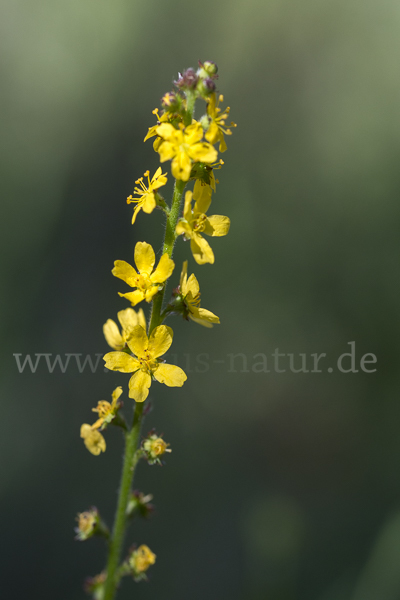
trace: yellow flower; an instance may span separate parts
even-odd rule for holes
[[[230,109],[228,106],[224,111],[218,107],[220,102],[223,102],[223,95],[219,96],[218,102],[216,102],[216,95],[214,92],[210,97],[207,107],[207,111],[210,121],[205,137],[212,145],[220,141],[219,152],[224,152],[228,149],[223,135],[231,135],[232,131],[225,126],[225,119],[229,116]],[[236,127],[235,123],[231,122],[230,127]]]
[[[162,170],[159,166],[150,182],[149,171],[144,172],[144,177],[148,177],[148,188],[143,182],[143,177],[138,179],[135,183],[141,186],[135,188],[133,193],[141,197],[137,199],[134,199],[131,194],[127,199],[127,203],[135,203],[136,205],[132,218],[132,224],[134,224],[138,212],[142,209],[145,213],[150,214],[156,206],[155,191],[167,183],[167,179],[166,174],[162,174]]]
[[[171,171],[173,176],[177,179],[185,181],[189,181],[192,165],[192,161],[197,162],[211,163],[216,161],[217,157],[217,151],[210,143],[200,141],[203,136],[203,130],[200,123],[193,121],[193,123],[185,128],[181,123],[178,130],[171,123],[163,123],[156,128],[156,133],[164,139],[158,149],[161,163],[172,159]]]
[[[169,116],[168,112],[165,112],[160,116],[157,108],[151,112],[157,116],[157,123],[153,126],[148,129],[148,132],[144,139],[145,142],[152,137],[157,136],[155,142],[154,140],[153,147],[156,152],[157,151],[162,141],[162,138],[158,136],[156,130],[158,126],[162,123],[169,121]]]
[[[130,356],[124,352],[111,352],[104,355],[105,365],[108,369],[133,374],[129,382],[129,396],[137,402],[142,402],[147,398],[153,377],[157,381],[171,387],[181,387],[188,377],[180,367],[163,363],[157,359],[167,352],[172,343],[173,335],[172,329],[164,325],[160,325],[154,329],[149,339],[144,329],[140,326],[135,327],[130,338],[127,343],[134,356]]]
[[[165,452],[169,453],[173,451],[169,448],[169,444],[164,441],[162,437],[157,436],[157,434],[152,434],[150,433],[146,439],[142,442],[142,447],[146,455],[147,460],[150,465],[157,464],[162,464],[160,458]]]
[[[103,332],[107,342],[110,347],[116,350],[123,350],[129,337],[131,331],[136,325],[140,325],[146,330],[146,321],[143,310],[142,308],[136,313],[132,308],[128,308],[117,313],[118,319],[122,327],[122,332],[121,334],[116,323],[112,319],[108,319],[103,328]]]
[[[78,525],[75,529],[76,534],[76,539],[80,541],[84,541],[90,538],[94,533],[97,526],[99,522],[99,515],[97,510],[94,506],[90,511],[86,511],[82,513],[78,513],[77,517]]]
[[[180,281],[180,293],[186,309],[188,317],[195,322],[206,327],[212,327],[214,323],[221,323],[218,317],[210,311],[200,307],[200,293],[198,281],[193,273],[188,279],[187,274],[187,267],[188,263],[186,260],[183,264]]]
[[[156,562],[156,555],[151,551],[147,545],[142,545],[136,550],[134,550],[129,558],[128,562],[133,572],[133,576],[137,576],[148,570],[148,568]]]
[[[176,227],[176,234],[179,235],[183,234],[186,238],[191,240],[191,249],[197,264],[214,263],[214,253],[206,240],[202,237],[201,233],[212,236],[223,236],[228,233],[230,225],[230,220],[228,217],[219,215],[208,216],[205,214],[209,207],[211,202],[211,191],[210,186],[199,186],[196,196],[194,198],[196,201],[192,210],[191,204],[193,195],[191,191],[186,192],[183,216],[179,221]]]
[[[104,400],[99,401],[97,407],[91,410],[98,413],[99,419],[92,425],[92,429],[102,429],[113,420],[121,404],[117,402],[119,398],[123,392],[122,387],[118,386],[112,393],[112,404]]]
[[[137,288],[135,291],[118,295],[128,299],[133,306],[144,300],[150,302],[155,294],[159,291],[160,287],[172,273],[174,268],[174,263],[169,257],[167,253],[163,254],[158,264],[157,268],[153,271],[155,260],[155,254],[151,245],[145,242],[138,242],[135,247],[134,256],[135,262],[138,272],[127,262],[118,260],[114,264],[112,274],[126,282],[130,287]]]
[[[86,448],[94,455],[98,455],[106,450],[106,443],[104,438],[100,432],[96,429],[94,429],[88,424],[82,424],[80,432],[80,437],[83,438]]]

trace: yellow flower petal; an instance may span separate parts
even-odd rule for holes
[[[201,124],[198,122],[194,122],[184,130],[184,143],[191,145],[195,144],[201,140],[203,136],[203,130]]]
[[[121,386],[116,387],[112,393],[112,405],[115,405],[122,394],[123,392],[123,390]]]
[[[162,256],[155,271],[154,271],[150,277],[150,280],[154,283],[162,283],[168,279],[172,273],[175,265],[174,261],[170,259],[167,253],[162,255]]]
[[[160,145],[159,143],[157,150],[155,147],[154,149],[159,152],[160,158],[160,162],[162,163],[173,158],[175,154],[175,145],[169,142],[161,140],[160,138]]]
[[[138,213],[142,208],[142,206],[141,204],[137,204],[135,208],[133,213],[132,218],[131,224],[134,224],[136,220],[136,217]]]
[[[103,333],[107,342],[109,346],[116,350],[121,350],[124,346],[124,342],[117,325],[113,320],[109,319],[103,326]]]
[[[148,340],[146,332],[139,324],[138,326],[134,327],[131,333],[131,335],[127,343],[130,349],[136,356],[141,357],[144,355],[148,345]]]
[[[145,296],[146,303],[147,302],[151,302],[155,294],[159,291],[159,287],[158,285],[154,285],[146,291]]]
[[[138,276],[135,270],[130,264],[125,261],[118,260],[114,262],[114,267],[112,270],[112,274],[116,277],[120,278],[133,288],[135,285],[135,278]]]
[[[138,314],[131,308],[126,308],[128,309],[122,310],[117,313],[118,319],[125,333],[129,334],[136,325],[138,325]]]
[[[188,181],[190,176],[191,169],[192,163],[188,154],[183,151],[179,151],[174,158],[171,165],[171,170],[172,174],[176,179],[184,181]]]
[[[212,193],[211,186],[203,183],[198,179],[197,179],[194,186],[193,198],[196,202],[194,208],[194,212],[206,213],[211,203],[211,197]]]
[[[214,254],[210,246],[206,240],[201,236],[197,234],[193,234],[191,241],[191,248],[193,256],[198,264],[204,264],[208,263],[213,264],[215,260]]]
[[[191,204],[193,195],[191,191],[187,191],[185,195],[185,199],[184,206],[183,214],[184,218],[188,221],[190,221],[192,216],[192,209]]]
[[[226,151],[227,149],[227,145],[225,140],[224,135],[221,131],[220,133],[220,142],[219,151],[222,153]],[[225,130],[225,134],[229,134],[229,132]]]
[[[188,239],[190,239],[192,234],[192,230],[188,223],[182,220],[179,220],[177,224],[175,231],[176,235],[182,235],[182,234]]]
[[[170,387],[181,387],[187,379],[185,372],[179,367],[174,365],[164,364],[160,364],[154,373],[155,379],[160,382]]]
[[[212,121],[205,135],[206,140],[212,144],[214,144],[218,141],[219,137],[219,130],[217,124],[213,121]]]
[[[140,363],[134,358],[130,356],[124,352],[120,352],[111,352],[106,354],[103,358],[105,361],[105,367],[111,370],[115,370],[126,373],[130,373],[135,371],[140,367]]]
[[[189,314],[189,318],[194,322],[203,326],[207,328],[212,328],[213,326],[213,324],[207,321],[195,316],[191,314]]]
[[[146,331],[147,325],[146,320],[143,309],[139,309],[137,314],[138,324],[138,325],[142,326],[145,331]]]
[[[166,353],[170,347],[172,343],[173,339],[173,331],[171,328],[164,325],[160,325],[154,329],[150,336],[148,346],[147,348],[152,358],[156,358]]]
[[[150,275],[153,269],[155,262],[155,254],[153,249],[151,245],[145,242],[137,242],[134,253],[135,263],[140,273]]]
[[[206,142],[202,142],[189,147],[188,151],[190,158],[195,161],[199,161],[207,163],[212,163],[216,161],[218,156],[217,150],[210,144]]]
[[[80,431],[80,437],[83,438],[87,437],[87,435],[89,435],[92,429],[90,425],[88,424],[82,424]]]
[[[198,295],[200,290],[198,281],[194,274],[192,274],[187,281],[186,289],[186,293],[182,292],[185,295],[190,292],[191,293],[193,298],[194,298]]]
[[[193,319],[193,320],[197,319],[201,320],[206,321],[209,323],[217,324],[221,323],[219,317],[215,315],[215,314],[208,310],[203,308],[198,308],[193,311],[193,314],[189,314],[189,317]]]
[[[136,291],[126,293],[122,293],[118,292],[119,296],[124,297],[131,302],[132,305],[134,306],[145,299],[145,296],[143,292],[139,290],[134,290]]]
[[[106,450],[106,443],[104,438],[98,430],[94,429],[88,424],[83,424],[81,428],[81,436],[87,449],[94,455],[98,455]]]
[[[162,123],[156,128],[156,132],[158,136],[162,137],[163,139],[168,140],[175,135],[176,130],[172,124],[168,123]]]
[[[188,294],[187,293],[186,288],[187,276],[187,272],[188,262],[186,259],[183,264],[180,279],[180,285],[181,293],[184,295]]]
[[[154,209],[156,206],[156,202],[155,197],[153,192],[146,194],[143,199],[142,209],[146,214],[150,214]]]
[[[160,166],[156,171],[152,179],[151,183],[151,187],[154,191],[155,190],[164,185],[167,183],[167,178],[166,174],[162,174],[162,170]]]
[[[149,388],[151,385],[151,377],[146,371],[139,370],[132,376],[129,382],[129,397],[134,399],[137,402],[141,402],[145,401],[148,396],[149,392]]]
[[[228,217],[220,215],[213,215],[208,217],[206,221],[206,226],[204,232],[205,234],[210,235],[214,237],[218,237],[225,236],[229,232],[230,224],[230,220]]]
[[[163,139],[161,137],[157,137],[154,142],[153,144],[153,148],[155,152],[158,152],[160,146],[163,142]],[[162,160],[161,162],[163,162]]]

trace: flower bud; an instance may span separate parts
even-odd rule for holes
[[[168,92],[162,97],[161,102],[164,109],[171,113],[175,112],[179,110],[181,105],[181,97],[177,94],[174,92]]]
[[[203,66],[204,70],[211,76],[216,75],[218,71],[218,68],[216,64],[212,61],[205,61],[202,66]]]
[[[191,90],[195,88],[197,84],[198,78],[197,74],[193,68],[189,68],[183,72],[183,74],[178,73],[178,80],[174,82],[176,86],[180,89],[185,90]]]
[[[215,83],[210,77],[203,79],[199,79],[199,82],[197,86],[197,89],[199,93],[202,97],[207,97],[214,92],[216,88]]]

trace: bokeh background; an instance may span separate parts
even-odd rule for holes
[[[396,600],[400,598],[400,444],[399,363],[400,139],[400,6],[392,0],[302,0],[225,0],[190,3],[179,0],[73,0],[66,2],[16,0],[2,3],[0,29],[2,89],[1,182],[1,406],[0,435],[1,595],[8,600],[83,600],[82,579],[103,569],[104,547],[99,539],[80,544],[73,540],[74,515],[94,504],[112,521],[123,446],[119,430],[107,430],[108,451],[98,458],[88,454],[79,438],[80,423],[90,421],[92,407],[121,383],[127,388],[127,375],[73,369],[19,373],[12,353],[106,353],[101,325],[127,305],[117,294],[123,284],[109,274],[115,258],[130,260],[138,239],[161,245],[161,213],[140,216],[134,229],[130,224],[132,209],[124,203],[137,177],[158,164],[150,142],[141,143],[154,118],[151,112],[180,70],[204,60],[215,60],[220,67],[219,85],[238,127],[229,141],[213,211],[232,217],[230,236],[215,240],[216,265],[195,268],[202,287],[203,304],[221,317],[222,324],[210,331],[176,319],[174,348],[183,367],[186,353],[193,362],[187,383],[180,391],[154,385],[151,394],[154,408],[144,426],[162,431],[174,450],[163,468],[140,465],[135,487],[153,493],[157,512],[150,522],[138,523],[129,531],[128,542],[146,543],[158,554],[148,585],[124,581],[119,598],[179,600]],[[300,373],[252,372],[253,356],[258,353],[328,353],[325,367],[349,349],[348,342],[355,341],[357,360],[368,351],[378,358],[376,373]],[[227,354],[244,353],[250,364],[248,372],[228,372]],[[194,370],[196,353],[209,353],[211,366],[206,374]],[[175,257],[179,266],[190,250],[180,239]]]

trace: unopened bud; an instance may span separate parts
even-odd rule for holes
[[[216,87],[215,83],[210,77],[204,79],[200,79],[197,88],[198,91],[202,97],[206,97],[213,93],[215,91]]]
[[[212,61],[205,61],[202,66],[207,73],[212,76],[217,74],[218,70],[217,64]]]
[[[183,90],[188,89],[190,90],[195,88],[197,84],[198,78],[197,74],[193,68],[189,68],[183,72],[183,74],[179,73],[178,80],[174,82],[177,87]]]
[[[162,97],[161,101],[163,108],[164,108],[169,112],[173,112],[177,111],[180,107],[181,103],[181,98],[174,92],[168,92]]]

